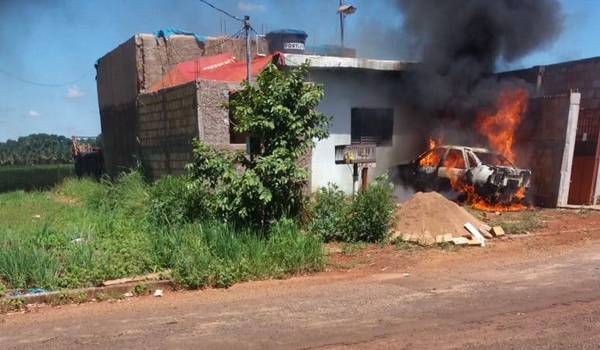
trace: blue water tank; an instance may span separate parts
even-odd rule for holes
[[[269,53],[277,51],[285,53],[304,54],[305,50],[305,42],[307,37],[307,33],[301,30],[287,29],[280,30],[275,30],[266,34],[266,38],[268,42]]]

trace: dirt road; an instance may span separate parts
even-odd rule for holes
[[[146,297],[120,301],[40,308],[28,313],[0,316],[0,349],[302,349],[313,348],[336,349],[597,349],[600,341],[600,232],[586,230],[574,233],[555,233],[494,243],[486,248],[471,248],[459,252],[424,251],[389,266],[390,256],[403,253],[385,248],[386,260],[366,250],[359,258],[372,262],[347,271],[331,271],[314,277],[301,277],[283,281],[269,281],[240,284],[229,289],[188,292],[166,292],[163,298]]]

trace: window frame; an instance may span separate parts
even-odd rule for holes
[[[352,107],[350,117],[350,132],[351,144],[374,144],[379,147],[392,146],[394,133],[394,116],[395,112],[393,108],[381,107]]]

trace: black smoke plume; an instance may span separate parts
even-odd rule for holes
[[[404,17],[403,32],[407,36],[413,58],[420,62],[404,81],[405,102],[416,117],[449,117],[463,125],[471,122],[476,112],[486,108],[492,108],[497,94],[505,85],[518,83],[513,80],[498,81],[492,75],[500,64],[513,62],[552,43],[561,33],[564,15],[559,0],[397,0]]]

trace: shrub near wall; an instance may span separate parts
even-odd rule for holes
[[[357,195],[352,201],[348,201],[342,191],[335,185],[331,184],[327,187],[322,188],[315,194],[311,203],[311,218],[308,228],[310,232],[323,238],[325,242],[333,241],[356,242],[380,242],[386,239],[390,230],[393,226],[395,221],[395,200],[392,194],[392,185],[387,182],[387,177],[381,177],[364,189],[359,191]]]

